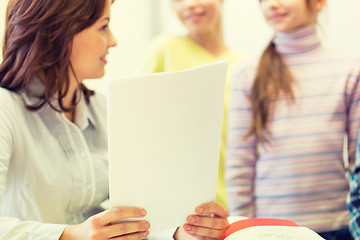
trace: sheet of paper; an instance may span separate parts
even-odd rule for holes
[[[217,183],[218,164],[220,148],[224,93],[227,69],[227,61],[217,62],[182,71],[151,74],[108,81],[109,160],[110,182],[110,207],[127,206],[136,206],[145,208],[148,212],[146,219],[150,221],[151,227],[150,232],[156,232],[174,228],[184,223],[188,215],[194,213],[195,209],[199,204],[215,200]]]
[[[293,222],[285,219],[265,218],[251,218],[247,219],[239,216],[240,220],[233,222],[229,220],[231,222],[230,226],[226,231],[224,240],[237,240],[241,239],[264,240],[325,240],[320,236],[315,232],[308,228],[300,226]],[[235,216],[232,220],[236,220]]]
[[[320,240],[325,240],[317,234],[317,233],[310,229],[305,227],[283,226],[254,226],[256,227],[251,227],[235,232],[223,240],[238,240],[242,239],[261,240]]]

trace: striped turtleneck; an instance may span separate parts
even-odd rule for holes
[[[277,33],[274,38],[273,42],[275,45],[278,52],[283,55],[294,55],[308,52],[318,48],[321,46],[321,42],[317,34],[316,26],[312,26],[304,28],[288,33]]]
[[[349,188],[343,160],[343,143],[344,135],[348,134],[348,162],[353,166],[355,156],[357,135],[360,124],[360,114],[359,59],[350,55],[333,51],[323,47],[317,35],[315,25],[286,34],[278,33],[273,40],[277,50],[294,77],[293,90],[295,97],[295,103],[281,97],[271,103],[268,125],[269,134],[269,143],[259,143],[256,134],[244,139],[251,125],[251,91],[259,59],[251,60],[238,66],[235,70],[231,90],[228,117],[228,136],[226,162],[226,176],[228,196],[228,206],[230,215],[243,215],[249,217],[271,217],[288,219],[319,232],[336,230],[348,225],[349,215],[345,201]]]

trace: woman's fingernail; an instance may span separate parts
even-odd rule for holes
[[[148,229],[150,228],[150,223],[148,222],[145,223],[145,228]]]
[[[188,222],[191,223],[195,223],[196,219],[194,217],[190,216],[189,218],[188,216]]]
[[[145,209],[142,209],[140,212],[140,213],[142,216],[146,216],[147,213]]]
[[[189,225],[185,224],[184,226],[184,230],[187,231],[191,231],[192,227]]]
[[[200,214],[204,212],[204,209],[201,207],[200,207],[196,209],[196,211],[199,215]]]
[[[149,235],[149,231],[145,231],[144,233],[144,237],[148,236]]]

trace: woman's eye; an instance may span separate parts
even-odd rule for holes
[[[101,30],[106,30],[108,27],[108,25],[105,25],[101,27]]]

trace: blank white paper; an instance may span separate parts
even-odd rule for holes
[[[181,71],[151,74],[125,78],[108,81],[109,162],[110,184],[110,207],[129,206],[136,206],[145,208],[148,213],[146,218],[151,224],[150,233],[174,228],[185,223],[187,216],[193,213],[198,205],[206,202],[215,201],[217,184],[218,166],[221,138],[221,130],[223,113],[224,93],[227,70],[227,61],[217,62]]]

